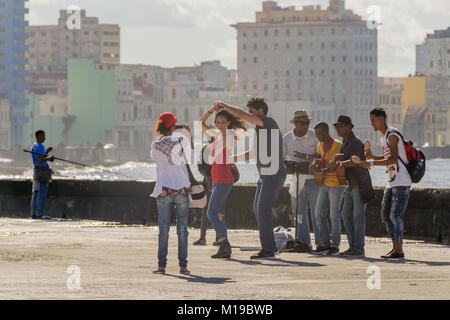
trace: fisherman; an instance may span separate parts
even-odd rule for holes
[[[44,130],[39,130],[35,132],[36,141],[31,148],[31,154],[34,167],[33,183],[32,188],[31,211],[31,215],[32,219],[41,219],[46,220],[51,218],[49,216],[44,214],[44,209],[46,197],[48,192],[49,182],[51,178],[51,170],[46,162],[48,161],[52,162],[56,159],[52,156],[47,155],[53,150],[52,146],[46,149],[43,144],[46,140],[46,136]]]

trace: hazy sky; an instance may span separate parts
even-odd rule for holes
[[[101,23],[110,23],[119,24],[121,28],[121,63],[137,63],[157,65],[167,67],[193,65],[205,60],[219,59],[227,68],[236,68],[236,30],[229,25],[238,22],[255,21],[254,11],[262,11],[262,0],[30,0],[27,5],[29,9],[28,19],[31,25],[56,24],[60,9],[65,9],[70,5],[76,5],[87,11],[87,15],[99,17]],[[382,27],[379,31],[379,76],[405,76],[415,71],[415,45],[423,41],[426,34],[438,29],[445,29],[450,26],[450,0],[347,0],[345,6],[364,18],[368,18],[367,8],[375,4],[380,7]],[[327,7],[329,0],[279,0],[279,5],[285,6],[294,5],[298,7],[311,4]]]

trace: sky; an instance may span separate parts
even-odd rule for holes
[[[262,0],[78,0],[29,0],[26,6],[29,8],[28,20],[30,25],[56,24],[60,9],[66,9],[72,4],[86,10],[87,16],[99,17],[100,23],[120,24],[121,30],[121,63],[158,65],[163,67],[190,66],[208,60],[220,60],[223,65],[231,69],[236,68],[237,45],[236,32],[230,25],[239,22],[252,22],[255,18],[255,11],[262,11]],[[379,8],[381,25],[378,38],[379,76],[400,77],[415,72],[415,45],[423,42],[426,34],[438,29],[447,29],[450,25],[450,0],[346,0],[346,7],[366,19],[372,14],[366,10],[373,5]],[[284,7],[294,5],[299,9],[304,5],[321,5],[325,9],[328,5],[329,0],[279,0],[278,4]]]

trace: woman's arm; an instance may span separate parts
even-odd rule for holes
[[[210,107],[200,118],[201,123],[202,121],[202,128],[207,134],[211,136],[215,136],[212,131],[213,128],[207,125],[206,126],[206,122],[211,115],[214,111],[215,110],[214,107]]]
[[[221,109],[223,108],[233,116],[239,119],[249,122],[258,126],[263,127],[264,125],[263,121],[258,117],[250,113],[245,111],[242,109],[238,107],[227,104],[219,101],[214,104],[215,108],[216,111]]]

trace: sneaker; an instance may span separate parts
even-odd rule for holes
[[[350,255],[352,257],[365,257],[365,253],[364,250],[358,249],[353,249]]]
[[[37,219],[39,218],[35,215],[33,215],[32,214],[31,219]]]
[[[193,245],[198,245],[196,246],[201,245],[206,245],[206,240],[204,239],[200,239],[198,240],[194,242],[193,241]]]
[[[319,246],[321,245],[317,246],[315,250],[312,251],[312,253],[319,254],[326,254],[330,249],[330,247],[329,246],[325,247],[326,246]]]
[[[190,275],[191,273],[191,271],[186,268],[182,267],[180,267],[180,272],[178,273],[185,275]]]
[[[43,220],[49,220],[52,218],[46,215],[43,216],[39,218]]]
[[[158,267],[157,269],[152,272],[155,274],[164,274],[166,273],[166,269],[162,267]]]
[[[339,254],[339,248],[337,247],[331,247],[326,254],[328,256],[338,256]]]
[[[404,257],[404,253],[401,254],[396,252],[391,252],[390,254],[383,256],[381,256],[381,258],[386,259],[403,259]]]
[[[263,250],[261,250],[261,251],[254,255],[249,258],[253,260],[264,259],[272,259],[276,257],[274,256],[278,254],[278,251],[274,252],[270,252]]]
[[[340,251],[339,256],[351,256],[351,254],[353,250],[354,249],[349,248],[349,249],[343,252],[341,252]]]
[[[219,241],[217,240],[213,242],[213,246],[219,246]]]

